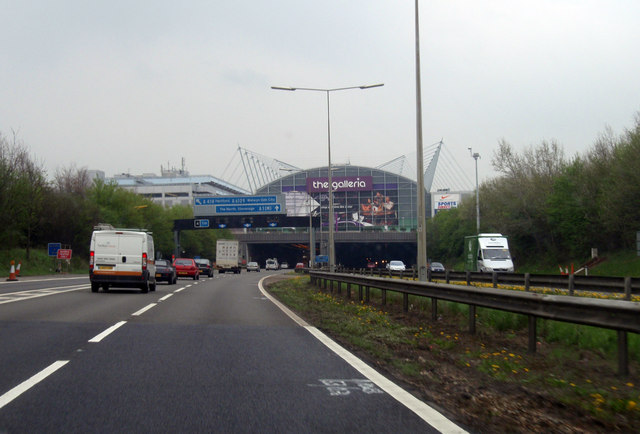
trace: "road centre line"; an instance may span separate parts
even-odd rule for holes
[[[107,336],[123,325],[128,321],[121,321],[110,327],[101,333],[97,335],[87,342],[91,342],[95,343],[99,342]]]
[[[151,303],[138,311],[132,314],[132,316],[139,316],[148,310],[156,306],[158,304],[156,303]]]
[[[70,360],[63,360],[61,361],[57,361],[25,381],[18,385],[1,396],[0,397],[0,409],[12,401],[26,391],[68,363]]]
[[[308,331],[321,342],[355,369],[383,390],[434,428],[443,433],[467,433],[462,429],[439,412],[418,399],[382,375],[316,328],[310,325],[273,297],[263,287],[263,281],[269,276],[267,276],[258,281],[258,287],[262,294],[270,300],[299,325]]]
[[[168,294],[163,297],[158,300],[160,301],[164,301],[174,295],[174,293],[170,293]]]
[[[182,291],[186,288],[184,287],[182,287],[174,291],[174,293],[177,293]]]

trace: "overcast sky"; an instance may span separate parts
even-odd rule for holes
[[[160,165],[180,166],[183,157],[190,173],[220,176],[232,161],[238,145],[305,169],[327,164],[326,93],[272,91],[271,86],[331,88],[384,83],[384,87],[331,93],[331,137],[333,162],[375,166],[416,150],[414,2],[410,0],[232,0],[172,1],[0,0],[0,133],[11,138],[14,130],[49,173],[72,164],[113,174],[160,172]],[[499,140],[504,139],[518,149],[555,139],[569,156],[587,151],[608,125],[618,134],[632,127],[640,106],[640,0],[434,0],[420,2],[423,135],[425,146],[443,139],[445,147],[473,180],[474,163],[467,148],[480,153],[480,179],[493,175],[490,162]]]

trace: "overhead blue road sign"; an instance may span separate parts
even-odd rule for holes
[[[61,243],[48,243],[48,256],[52,256],[57,257],[57,253],[61,248]]]
[[[194,219],[194,227],[199,228],[209,228],[209,220],[207,219]]]
[[[227,224],[221,223],[219,225],[218,223],[218,228],[223,229],[227,227]]]
[[[271,205],[227,205],[215,206],[216,214],[243,214],[266,213],[277,213],[281,211],[282,207],[280,204],[275,204]]]
[[[328,263],[328,255],[316,255],[315,259],[316,261],[316,263]]]
[[[261,196],[220,196],[198,197],[194,197],[194,217],[198,217],[224,215],[237,215],[282,214],[286,213],[286,200],[284,194],[273,194]]]

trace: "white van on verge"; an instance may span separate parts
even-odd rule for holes
[[[98,292],[100,285],[105,292],[111,287],[135,287],[140,288],[142,292],[155,291],[156,287],[156,281],[154,255],[155,255],[153,238],[150,232],[142,230],[112,229],[108,230],[95,230],[92,234],[90,246],[89,271],[92,292]]]

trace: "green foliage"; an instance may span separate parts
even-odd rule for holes
[[[600,252],[635,250],[636,231],[640,230],[640,116],[637,116],[635,128],[626,131],[621,137],[615,137],[609,130],[601,136],[587,154],[567,160],[558,143],[544,141],[538,146],[531,146],[518,153],[506,141],[501,141],[492,161],[493,166],[501,175],[480,185],[481,232],[499,232],[509,236],[511,248],[518,270],[557,269],[557,264],[574,263],[578,266],[588,259],[591,248],[598,248]],[[429,256],[441,259],[451,264],[460,263],[463,236],[475,233],[475,196],[463,200],[459,209],[438,213],[428,224]]]

